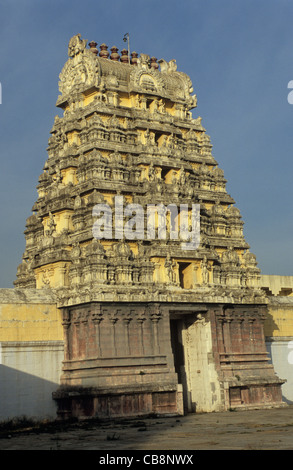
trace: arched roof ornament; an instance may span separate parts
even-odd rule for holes
[[[87,40],[82,40],[79,33],[70,39],[68,49],[69,58],[65,64],[59,76],[59,90],[62,96],[58,98],[57,104],[73,92],[80,92],[91,87],[96,87],[99,85],[101,78],[101,71],[100,64],[96,57],[91,50],[86,48]]]

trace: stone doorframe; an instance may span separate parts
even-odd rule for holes
[[[183,401],[185,413],[219,411],[225,409],[222,402],[221,389],[219,379],[213,352],[213,347],[211,325],[208,308],[202,304],[197,306],[186,306],[170,309],[170,327],[171,345],[173,353],[175,370],[178,376],[178,382],[183,386]]]

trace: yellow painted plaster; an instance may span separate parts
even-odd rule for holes
[[[83,102],[84,106],[86,106],[90,104],[95,98],[96,97],[98,96],[98,91],[95,91],[91,93],[84,96],[84,98]]]
[[[68,286],[69,283],[68,278],[68,273],[70,262],[58,262],[52,263],[35,269],[36,281],[36,289],[47,287],[52,287],[50,288]]]
[[[71,147],[72,144],[80,145],[80,141],[79,134],[77,131],[67,132],[68,143]]]
[[[266,318],[264,326],[265,336],[272,337],[288,337],[293,336],[293,308],[288,306],[269,306],[269,312]]]
[[[71,167],[64,169],[61,172],[63,179],[62,183],[67,184],[71,183],[75,185],[77,184],[76,172],[76,169]]]
[[[58,341],[63,341],[63,330],[61,316],[61,312],[55,304],[37,304],[33,303],[29,304],[2,304],[0,307],[0,341]]]

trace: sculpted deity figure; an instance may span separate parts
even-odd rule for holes
[[[169,61],[168,66],[168,72],[176,72],[177,68],[177,64],[175,59],[173,59]]]
[[[164,266],[165,266],[167,273],[168,278],[170,283],[175,284],[176,284],[177,280],[176,272],[177,264],[176,262],[171,260],[171,259],[169,252],[166,258]]]
[[[208,265],[206,256],[205,255],[201,264],[201,268],[202,278],[203,284],[208,284],[209,282],[209,273],[210,267]]]
[[[165,111],[165,104],[163,100],[164,99],[160,99],[158,102],[158,109],[160,113],[164,113]]]
[[[48,230],[48,234],[51,235],[55,232],[56,232],[56,225],[53,214],[50,211],[49,213],[49,221],[48,225],[49,229]]]
[[[81,52],[83,52],[86,46],[87,40],[83,39],[82,41],[80,33],[79,35],[78,33],[77,35],[73,36],[70,40],[68,48],[68,53],[69,57],[73,57],[80,53]]]

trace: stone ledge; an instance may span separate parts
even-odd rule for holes
[[[64,341],[53,341],[47,340],[49,341],[0,341],[0,348],[4,349],[7,348],[16,348],[20,349],[25,348],[40,348],[44,351],[46,347],[51,348],[59,348],[63,350],[64,348]]]
[[[28,304],[32,303],[35,304],[42,304],[46,303],[51,304],[55,304],[57,300],[56,295],[53,289],[37,289],[27,288],[23,289],[17,288],[2,288],[0,291],[0,304],[13,304],[11,303]]]
[[[54,399],[89,396],[110,395],[132,395],[136,393],[172,392],[177,392],[178,388],[178,384],[174,382],[165,384],[149,383],[137,385],[138,384],[131,384],[131,386],[122,386],[102,388],[94,387],[63,386],[62,386],[52,394],[53,398]]]
[[[125,367],[129,368],[136,367],[160,366],[166,366],[167,362],[167,359],[165,355],[156,355],[152,356],[125,356],[121,357],[117,356],[110,357],[94,358],[88,358],[85,360],[64,360],[64,365],[63,369],[64,371],[77,369],[102,368],[106,367],[109,368]]]

